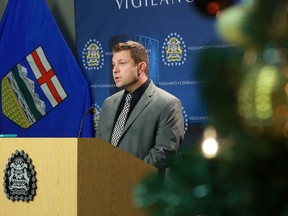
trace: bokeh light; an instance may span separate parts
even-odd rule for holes
[[[274,66],[266,65],[260,70],[257,81],[256,82],[255,101],[256,115],[259,119],[267,119],[271,117],[273,112],[272,101],[272,94],[275,86],[278,84],[277,79],[278,75],[278,71],[276,67]]]
[[[208,158],[212,158],[216,156],[218,151],[218,141],[217,143],[216,139],[210,138],[206,139],[205,139],[202,144],[202,149],[204,156]]]
[[[216,156],[218,152],[218,147],[219,145],[217,139],[217,133],[214,127],[208,127],[206,128],[205,128],[203,136],[202,149],[202,151],[205,157],[210,158],[212,158]]]
[[[223,10],[234,4],[234,1],[232,0],[194,0],[194,3],[197,9],[203,14],[210,17],[215,17]]]

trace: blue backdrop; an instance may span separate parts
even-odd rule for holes
[[[204,103],[201,98],[199,88],[203,81],[195,79],[195,69],[197,62],[197,56],[203,49],[222,49],[230,46],[219,39],[214,28],[214,19],[203,14],[195,7],[193,0],[109,0],[103,1],[75,0],[76,26],[77,54],[78,60],[90,83],[93,97],[93,102],[98,109],[100,109],[105,98],[118,90],[114,85],[112,76],[111,57],[111,50],[113,45],[118,42],[130,39],[140,42],[147,48],[150,58],[151,63],[150,68],[150,78],[161,88],[177,96],[182,102],[185,121],[185,130],[186,130],[184,143],[195,143],[201,135],[201,125],[209,118]]]

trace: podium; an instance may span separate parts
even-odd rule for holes
[[[0,216],[12,216],[16,215],[29,216],[120,216],[140,216],[145,214],[139,209],[133,206],[132,187],[149,174],[157,172],[156,168],[108,143],[97,138],[0,138],[0,168],[1,186],[3,183],[4,171],[9,159],[14,152],[23,150],[31,160],[36,174],[36,194],[32,201],[13,201],[7,198],[3,185],[0,191]]]

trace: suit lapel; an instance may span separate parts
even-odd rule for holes
[[[130,115],[127,121],[123,130],[123,135],[125,132],[135,120],[141,113],[151,101],[154,93],[155,87],[155,85],[151,82],[146,90],[143,94],[139,101],[138,102],[136,106]]]

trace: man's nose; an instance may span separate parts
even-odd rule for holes
[[[119,70],[117,66],[115,65],[114,64],[112,71],[114,73],[118,72]]]

